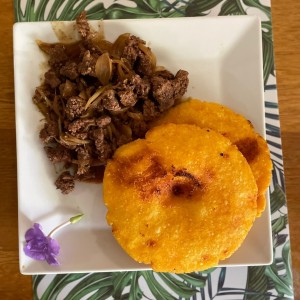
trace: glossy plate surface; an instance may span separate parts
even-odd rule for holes
[[[32,102],[32,97],[46,69],[46,58],[36,45],[37,39],[47,42],[57,42],[57,37],[52,28],[58,28],[55,22],[33,22],[29,23],[19,23],[14,26],[14,57],[18,176],[19,228],[20,269],[23,274],[67,273],[148,269],[148,266],[136,263],[123,251],[114,239],[105,219],[106,210],[102,200],[102,188],[100,184],[77,184],[74,192],[66,196],[62,195],[53,185],[57,175],[54,168],[47,159],[38,136],[42,125],[42,116]],[[265,136],[263,85],[263,70],[260,20],[256,17],[244,16],[234,17],[209,17],[169,19],[151,19],[91,21],[93,28],[103,26],[106,39],[114,41],[117,36],[125,32],[129,32],[144,39],[152,49],[157,58],[158,65],[162,65],[173,72],[183,68],[189,72],[190,83],[187,95],[204,100],[219,102],[242,114],[252,122],[257,132]],[[262,216],[257,220],[243,244],[232,257],[222,262],[219,266],[262,265],[272,263],[272,247],[270,223],[270,208],[268,195],[267,207]],[[24,237],[26,230],[36,222],[41,224],[45,233],[49,233],[54,227],[81,212],[86,216],[80,223],[66,227],[55,236],[62,248],[58,257],[61,265],[57,267],[49,266],[44,262],[34,261],[23,254]],[[74,35],[74,22],[65,22],[58,27],[66,32],[67,36]]]

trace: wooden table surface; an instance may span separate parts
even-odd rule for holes
[[[292,252],[292,262],[294,278],[295,299],[300,299],[300,195],[300,62],[300,2],[292,0],[272,0],[273,28],[275,47],[275,58],[277,75],[281,128],[283,148],[285,170]],[[19,273],[18,260],[17,204],[16,150],[15,137],[13,68],[12,35],[12,28],[14,20],[13,1],[9,0],[1,0],[0,33],[1,38],[0,47],[0,134],[1,138],[0,161],[0,175],[1,181],[0,198],[0,211],[1,217],[0,236],[1,240],[0,247],[0,291],[1,299],[32,299],[32,293],[31,276],[24,276]]]

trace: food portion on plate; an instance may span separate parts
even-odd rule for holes
[[[260,216],[265,209],[265,193],[270,183],[272,167],[269,150],[266,142],[254,129],[250,121],[226,107],[217,103],[205,102],[191,98],[176,105],[150,124],[151,129],[146,133],[146,137],[122,146],[108,163],[104,174],[103,189],[104,201],[108,209],[107,220],[116,239],[127,253],[138,262],[149,264],[155,271],[181,273],[204,270],[217,265],[220,261],[229,257],[239,248],[252,226],[255,219]]]
[[[44,80],[40,86],[36,88],[33,100],[45,118],[44,126],[40,132],[40,137],[44,144],[46,153],[50,161],[55,164],[63,164],[62,171],[55,184],[65,195],[74,189],[76,180],[85,181],[101,181],[105,164],[118,147],[138,138],[144,137],[145,133],[148,129],[148,123],[174,105],[186,92],[188,84],[188,71],[180,70],[175,74],[162,67],[157,67],[155,56],[144,40],[128,33],[121,34],[114,42],[108,42],[100,32],[93,31],[88,24],[85,11],[76,18],[76,25],[80,35],[80,40],[69,43],[46,43],[41,41],[37,42],[40,49],[48,55],[49,70],[44,74]]]
[[[257,214],[257,186],[251,169],[244,156],[230,140],[214,130],[201,128],[195,125],[170,123],[155,127],[147,132],[145,139],[140,139],[120,147],[108,163],[104,174],[103,191],[104,201],[108,209],[107,220],[116,239],[127,253],[138,262],[148,264],[156,271],[163,272],[185,273],[204,270],[217,265],[220,261],[232,255],[242,243],[252,226]]]
[[[257,133],[249,120],[221,104],[201,101],[197,99],[191,99],[181,103],[167,112],[161,117],[152,122],[151,127],[168,123],[174,123],[179,124],[183,123],[196,125],[202,128],[210,128],[220,133],[231,141],[239,150],[243,154],[250,166],[258,187],[257,210],[257,217],[264,211],[266,204],[266,200],[265,195],[271,179],[272,163],[270,158],[270,154],[268,146],[265,140]]]
[[[36,89],[33,100],[46,119],[40,134],[47,156],[52,163],[61,165],[61,173],[55,183],[56,187],[66,194],[74,190],[76,180],[93,182],[98,185],[103,181],[103,200],[107,208],[107,223],[111,226],[114,237],[121,246],[135,261],[150,265],[155,271],[181,273],[204,270],[217,265],[221,261],[229,257],[240,247],[256,219],[264,211],[266,203],[265,194],[270,182],[272,165],[266,141],[255,130],[250,121],[225,106],[215,103],[184,99],[189,82],[188,72],[181,69],[173,74],[165,68],[157,65],[155,55],[142,39],[128,33],[121,34],[114,42],[107,41],[103,35],[91,29],[84,12],[76,18],[76,26],[81,39],[70,43],[46,43],[38,40],[38,47],[48,55],[49,70],[45,73],[43,83]]]

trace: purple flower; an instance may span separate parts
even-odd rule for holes
[[[26,255],[36,260],[46,260],[49,265],[59,265],[59,263],[56,259],[56,257],[59,253],[60,247],[57,241],[46,235],[42,232],[42,228],[40,224],[35,223],[32,228],[26,231],[25,237],[26,243],[24,247],[24,251]]]
[[[26,255],[36,260],[42,260],[40,261],[46,260],[48,264],[53,265],[60,265],[56,258],[59,253],[60,247],[57,241],[52,238],[51,236],[68,225],[77,223],[79,221],[83,218],[83,213],[70,218],[68,221],[67,221],[54,228],[47,236],[42,232],[42,228],[40,224],[34,223],[33,227],[28,230],[25,234],[26,243],[24,247],[24,251]]]

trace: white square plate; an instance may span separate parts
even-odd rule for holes
[[[105,219],[106,210],[102,200],[102,185],[78,183],[74,191],[65,197],[54,185],[57,174],[45,155],[42,144],[39,139],[39,131],[42,126],[42,116],[32,102],[32,97],[45,71],[46,58],[36,45],[37,38],[46,42],[57,42],[52,22],[18,23],[14,26],[14,59],[18,173],[20,271],[25,274],[68,273],[148,269],[148,266],[136,263],[123,251],[114,239]],[[259,133],[265,137],[261,33],[260,22],[257,17],[244,16],[222,17],[163,19],[108,20],[103,22],[106,39],[113,41],[120,33],[129,32],[147,41],[157,57],[158,63],[173,72],[183,68],[189,72],[190,83],[187,95],[209,101],[219,102],[242,114],[252,122]],[[254,225],[243,244],[232,257],[222,262],[220,266],[262,265],[272,263],[272,248],[269,200],[266,209]],[[61,251],[58,257],[61,265],[57,267],[49,266],[46,262],[35,261],[25,256],[23,249],[25,232],[36,222],[41,224],[45,233],[49,232],[56,226],[82,211],[86,217],[79,223],[67,227],[54,236],[61,245]],[[63,26],[68,31],[74,32],[74,22],[64,22]],[[92,27],[97,27],[100,21],[91,21]]]

